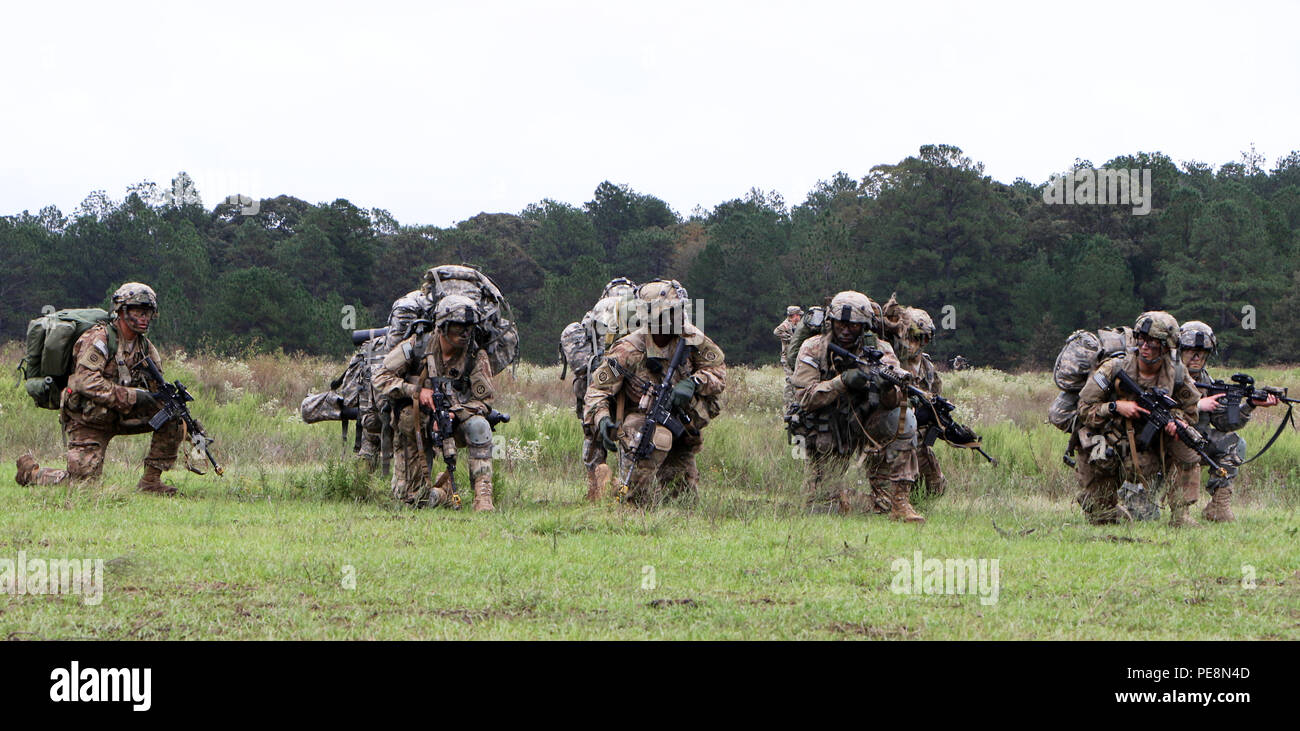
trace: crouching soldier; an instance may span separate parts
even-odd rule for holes
[[[608,349],[605,359],[592,371],[585,399],[584,421],[609,450],[621,454],[618,477],[627,483],[620,486],[622,498],[632,505],[653,506],[668,497],[696,494],[699,476],[695,459],[703,444],[701,429],[719,414],[718,397],[725,389],[726,369],[722,350],[685,318],[685,303],[673,282],[659,281],[640,286],[637,294],[638,326]],[[647,457],[637,460],[634,455],[651,405],[648,395],[663,382],[667,369],[679,347],[683,349],[682,361],[668,385],[672,392],[672,415],[685,427],[676,435],[666,426],[656,426],[651,433],[652,446]]]
[[[1174,420],[1145,450],[1139,451],[1134,432],[1142,427],[1145,410],[1134,400],[1136,396],[1117,375],[1121,369],[1142,389],[1163,388],[1179,405],[1171,412],[1184,426],[1197,423],[1200,394],[1185,366],[1171,355],[1177,350],[1179,325],[1168,312],[1154,311],[1140,314],[1133,329],[1136,343],[1124,356],[1107,359],[1090,375],[1079,396],[1078,411],[1080,426],[1075,435],[1082,454],[1076,465],[1080,486],[1079,502],[1090,524],[1117,523],[1126,511],[1118,505],[1119,489],[1125,478],[1142,483],[1153,496],[1166,487],[1171,526],[1197,525],[1188,510],[1198,497],[1200,455],[1177,438]]]
[[[1206,487],[1212,498],[1201,514],[1205,519],[1215,522],[1230,522],[1236,519],[1231,509],[1232,483],[1245,459],[1247,447],[1243,438],[1236,432],[1247,423],[1254,408],[1258,406],[1269,407],[1279,404],[1276,396],[1271,394],[1261,401],[1242,401],[1235,420],[1230,420],[1227,408],[1218,403],[1224,394],[1208,395],[1207,389],[1197,389],[1200,396],[1197,428],[1213,446],[1212,455],[1224,469],[1225,474],[1212,473]],[[1217,351],[1217,340],[1211,327],[1202,321],[1192,321],[1183,324],[1179,332],[1179,356],[1196,383],[1209,383],[1214,380],[1205,367],[1209,356]]]
[[[394,498],[413,504],[434,506],[454,503],[453,473],[446,471],[432,484],[430,464],[434,458],[454,455],[455,447],[467,447],[469,469],[474,493],[473,508],[477,511],[494,511],[492,476],[492,430],[487,418],[495,394],[487,352],[473,346],[475,325],[480,320],[474,302],[460,295],[445,295],[434,308],[433,333],[420,328],[390,351],[372,378],[377,395],[393,398],[395,426],[393,485]],[[442,454],[438,454],[422,426],[436,411],[435,390],[446,395],[454,418],[453,434],[446,435]],[[437,430],[436,418],[431,428]]]
[[[41,468],[29,454],[18,458],[16,479],[19,485],[54,485],[69,480],[93,480],[101,477],[107,446],[114,436],[152,432],[149,452],[144,460],[144,474],[137,486],[140,491],[160,495],[174,495],[177,489],[162,482],[161,473],[173,467],[183,435],[180,419],[173,419],[155,432],[148,423],[160,408],[148,390],[152,385],[146,378],[145,358],[150,358],[162,369],[161,355],[145,335],[158,312],[156,294],[149,286],[135,282],[122,285],[112,296],[112,321],[91,327],[75,342],[72,352],[74,367],[61,401],[61,420],[68,449],[66,469]]]
[[[875,306],[865,294],[844,290],[833,298],[825,313],[831,328],[805,341],[799,351],[792,380],[799,409],[795,434],[804,438],[809,463],[804,487],[810,508],[835,511],[889,512],[892,519],[910,522],[925,522],[909,502],[918,471],[915,448],[916,418],[899,389],[879,374],[862,369],[854,360],[832,352],[832,343],[862,359],[869,350],[880,350],[880,364],[900,380],[910,380],[887,342],[879,341],[873,332],[878,326]],[[844,485],[846,473],[854,457],[862,455],[871,486],[870,497]]]

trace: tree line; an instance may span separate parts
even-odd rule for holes
[[[1095,168],[1151,170],[1151,211],[1137,216],[1130,205],[1054,205],[1045,201],[1046,182],[997,182],[958,147],[930,144],[898,163],[878,165],[860,180],[840,172],[821,182],[796,206],[761,190],[683,215],[655,196],[605,180],[582,205],[544,199],[517,213],[483,213],[452,226],[403,225],[382,208],[361,208],[344,199],[314,204],[289,196],[206,205],[184,172],[166,189],[148,181],[130,187],[121,201],[96,190],[70,215],[54,207],[0,218],[0,337],[19,339],[42,307],[104,306],[113,288],[125,281],[144,281],[157,289],[163,308],[154,336],[161,345],[233,353],[270,349],[342,356],[351,349],[344,328],[382,325],[393,300],[415,287],[427,266],[462,262],[480,267],[501,286],[516,312],[524,359],[553,363],[561,329],[583,315],[612,276],[678,278],[702,306],[704,328],[735,362],[775,362],[777,346],[771,332],[789,304],[812,305],[841,289],[857,289],[882,302],[896,291],[900,302],[928,309],[939,328],[931,353],[944,360],[960,353],[977,364],[1006,368],[1048,367],[1066,336],[1074,329],[1131,323],[1142,309],[1169,309],[1179,320],[1204,319],[1218,332],[1222,357],[1238,364],[1295,360],[1300,348],[1300,258],[1300,150],[1281,158],[1271,169],[1254,149],[1217,168],[1149,152],[1117,157]],[[1094,168],[1089,160],[1075,160],[1066,170]]]

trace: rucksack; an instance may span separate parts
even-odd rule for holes
[[[434,306],[445,296],[454,294],[464,296],[474,301],[481,319],[476,332],[476,346],[487,353],[493,376],[498,374],[518,358],[519,337],[517,327],[507,316],[513,316],[508,303],[497,286],[482,272],[472,267],[457,265],[445,265],[431,268],[425,278],[433,277],[431,296]]]
[[[1068,433],[1072,432],[1080,393],[1092,373],[1104,362],[1116,357],[1123,357],[1135,343],[1132,329],[1125,327],[1115,328],[1103,328],[1097,331],[1077,330],[1069,336],[1058,354],[1053,369],[1053,379],[1060,391],[1049,408],[1048,421],[1062,431]]]
[[[825,324],[825,307],[815,306],[809,308],[808,312],[803,316],[795,327],[791,335],[791,339],[784,352],[786,361],[793,368],[797,360],[800,349],[806,340],[822,332]]]
[[[59,310],[30,321],[27,329],[25,355],[17,367],[26,390],[38,407],[54,410],[60,409],[62,395],[73,369],[73,346],[82,335],[97,324],[107,324],[112,320],[109,312],[97,308]],[[115,353],[117,345],[115,329],[108,327],[108,346],[110,353]]]
[[[572,322],[563,329],[560,339],[560,359],[563,367],[560,378],[564,380],[566,370],[572,370],[575,376],[581,377],[586,375],[593,352],[591,343],[586,330],[581,322]]]

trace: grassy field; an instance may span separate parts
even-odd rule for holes
[[[880,517],[805,515],[800,491],[803,463],[792,456],[779,420],[780,370],[733,368],[723,416],[706,431],[700,500],[647,513],[585,504],[577,422],[557,369],[525,366],[499,380],[500,408],[513,413],[497,463],[498,513],[407,510],[388,501],[386,485],[342,459],[337,424],[304,425],[295,411],[308,388],[321,388],[341,367],[324,359],[254,356],[240,361],[170,354],[165,367],[200,399],[193,407],[219,441],[226,477],[168,473],[183,495],[170,501],[133,492],[148,438],[130,436],[113,442],[103,484],[80,488],[16,487],[13,459],[29,449],[45,464],[62,466],[57,415],[34,408],[20,389],[0,388],[0,558],[97,558],[105,561],[102,603],[91,605],[74,595],[0,596],[0,637],[57,639],[462,639],[767,639],[1300,639],[1300,441],[1291,430],[1238,480],[1237,523],[1178,532],[1156,523],[1103,527],[1086,526],[1073,502],[1074,477],[1059,461],[1064,436],[1043,422],[1054,388],[1044,374],[1013,375],[985,370],[946,374],[948,393],[1002,463],[994,469],[972,453],[940,446],[950,494],[918,505],[930,520],[922,527],[899,525]],[[997,559],[997,601],[988,594],[896,593],[899,558],[911,562],[919,551],[924,559]],[[1300,387],[1300,370],[1254,369],[1260,383]],[[1282,409],[1244,430],[1253,451],[1266,440]],[[17,344],[0,347],[0,358],[18,361]]]

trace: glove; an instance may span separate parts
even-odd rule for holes
[[[688,405],[693,398],[697,385],[693,379],[687,378],[679,382],[672,390],[672,399],[674,407],[680,409]]]
[[[603,445],[608,451],[617,452],[618,448],[617,437],[614,425],[609,417],[605,416],[600,419],[597,426],[597,431]]]
[[[157,408],[158,406],[156,399],[152,393],[143,389],[134,389],[136,394],[136,406],[143,408]]]
[[[856,368],[846,372],[841,375],[841,380],[848,389],[852,391],[860,391],[867,388],[871,380],[870,376],[860,368]]]

